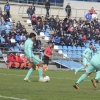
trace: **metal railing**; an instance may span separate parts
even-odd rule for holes
[[[56,16],[57,15],[61,18],[65,18],[67,14],[65,10],[65,8],[61,7],[51,7],[49,11],[50,17],[52,15]],[[88,14],[90,9],[78,9],[72,8],[71,11],[71,18],[76,18],[74,17],[79,18],[85,18],[85,15]],[[28,18],[27,12],[26,14],[28,7],[27,5],[21,5],[19,6],[18,15],[22,15],[22,17],[26,17],[27,16]],[[46,10],[44,6],[36,6],[36,9],[35,14],[38,15],[45,16],[46,14]],[[95,10],[97,14],[98,19],[100,19],[100,10]]]

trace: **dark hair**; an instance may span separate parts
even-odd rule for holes
[[[92,42],[89,44],[92,45]]]
[[[35,37],[37,36],[33,33],[30,33],[29,38]]]
[[[53,44],[52,40],[51,42],[50,40],[49,44]]]

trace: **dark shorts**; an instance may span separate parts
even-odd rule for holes
[[[49,57],[45,56],[44,57],[44,64],[48,65],[49,61]]]

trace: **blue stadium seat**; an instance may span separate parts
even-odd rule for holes
[[[67,50],[68,49],[67,46],[63,46],[63,48],[62,46],[63,50]]]
[[[87,48],[84,47],[82,47],[82,51],[83,51]]]
[[[18,47],[20,47],[19,43],[16,43],[16,47],[20,48]]]
[[[77,50],[76,46],[73,46],[73,50]]]
[[[48,37],[50,36],[48,32],[45,32],[44,35]]]
[[[81,51],[82,49],[79,45],[77,48],[78,51]]]
[[[19,48],[18,49],[15,45],[14,50],[15,52],[19,52],[20,51]]]
[[[94,44],[97,48],[100,47],[100,46],[97,42],[96,44]]]
[[[9,26],[11,26],[13,24],[10,22],[5,23]]]
[[[68,50],[72,50],[71,51],[73,50],[72,46],[68,46]]]
[[[58,46],[59,50],[62,50],[63,48],[63,46]]]

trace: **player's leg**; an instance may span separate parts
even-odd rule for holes
[[[100,71],[95,72],[97,73],[95,79],[96,80],[98,81],[100,78]]]
[[[38,71],[39,77],[39,81],[44,82],[43,77],[43,64],[39,58],[34,55],[33,58],[34,63],[37,65],[37,63],[39,67]]]
[[[29,79],[29,78],[33,72],[35,67],[34,63],[31,63],[32,67],[32,68],[29,69],[27,74],[25,78],[23,79],[26,81],[31,82]]]
[[[91,80],[94,87],[96,88],[97,86],[97,84],[96,84],[100,78],[100,71],[96,72],[96,77],[95,78]]]
[[[75,75],[78,71],[82,70],[87,67],[87,64],[88,62],[86,58],[83,58],[83,65],[85,65],[75,70]]]
[[[90,64],[88,68],[86,69],[86,73],[85,73],[82,75],[81,76],[77,81],[75,84],[76,85],[73,85],[74,88],[79,89],[79,85],[88,75],[89,77],[89,73],[90,74],[96,69]]]

